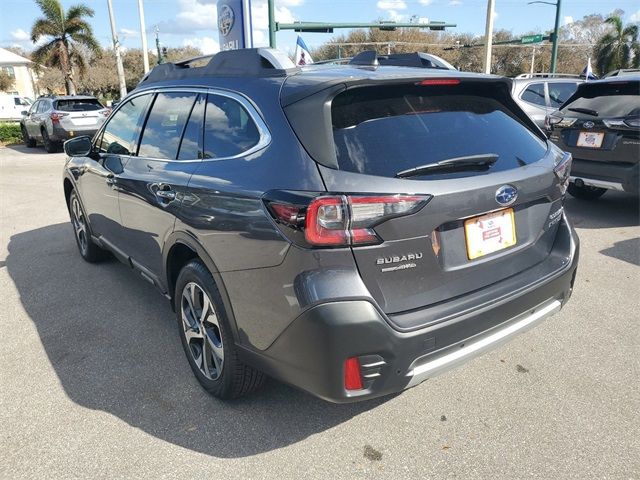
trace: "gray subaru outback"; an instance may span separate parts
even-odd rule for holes
[[[65,143],[64,190],[80,255],[94,263],[110,252],[167,296],[176,312],[178,330],[190,367],[204,388],[219,398],[235,398],[257,388],[267,375],[334,402],[350,402],[401,391],[499,345],[560,310],[572,293],[578,258],[578,239],[562,210],[572,158],[552,144],[512,99],[510,79],[443,70],[380,66],[372,53],[355,57],[350,64],[298,68],[275,49],[250,49],[216,54],[200,68],[190,61],[157,66],[118,106],[93,138],[79,137]]]

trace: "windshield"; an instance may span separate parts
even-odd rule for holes
[[[503,105],[495,99],[472,93],[454,92],[451,87],[417,87],[413,86],[365,87],[344,92],[336,97],[332,104],[333,133],[339,169],[374,175],[392,177],[398,172],[431,163],[454,158],[491,154],[497,156],[497,161],[489,168],[460,173],[441,174],[440,177],[475,175],[516,168],[540,160],[546,152],[546,143],[524,125]],[[439,178],[431,174],[428,178]]]
[[[55,109],[61,111],[69,112],[84,111],[92,111],[99,110],[104,108],[98,101],[97,99],[71,99],[67,100],[57,100]]]
[[[594,84],[586,85],[578,90],[575,97],[563,106],[562,110],[568,116],[576,116],[576,112],[571,109],[583,109],[596,112],[598,117],[622,117],[640,114],[640,91],[638,82],[616,82],[618,83],[598,84]]]

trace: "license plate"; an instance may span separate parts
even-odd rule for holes
[[[467,253],[468,258],[472,260],[483,256],[512,246],[516,244],[516,236],[514,210],[511,208],[476,217],[466,220],[464,223]]]
[[[75,118],[72,120],[75,125],[92,125],[96,123],[96,118],[94,117],[82,117],[78,118]]]
[[[584,131],[579,133],[579,136],[576,144],[578,147],[595,148],[600,148],[603,142],[604,137],[604,133],[600,132],[586,132]]]

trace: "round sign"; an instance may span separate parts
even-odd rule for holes
[[[233,27],[235,19],[235,15],[233,11],[230,6],[226,5],[222,5],[219,11],[218,20],[218,27],[220,32],[223,36],[227,36],[231,31]]]

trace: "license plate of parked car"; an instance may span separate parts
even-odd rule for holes
[[[483,256],[512,246],[516,244],[516,236],[514,210],[511,208],[468,219],[464,223],[468,259],[472,260]]]
[[[604,137],[604,133],[598,132],[580,132],[577,142],[577,146],[579,147],[596,148],[600,148],[603,142]]]

